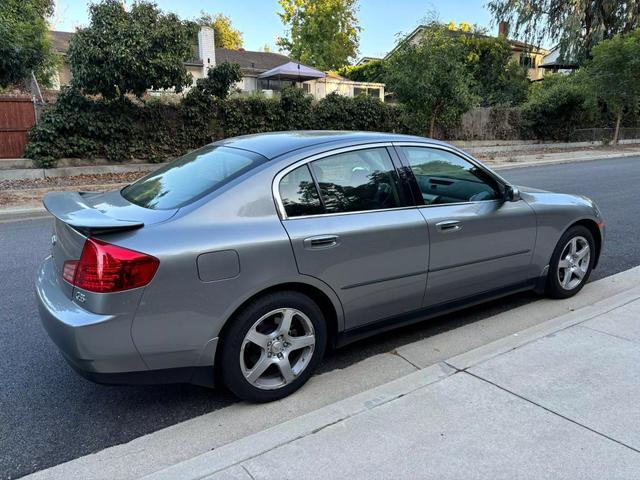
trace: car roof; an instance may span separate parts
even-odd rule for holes
[[[325,144],[341,143],[353,145],[370,142],[382,142],[415,141],[434,143],[443,143],[422,137],[388,133],[350,131],[285,131],[248,135],[220,140],[214,144],[247,150],[257,153],[271,159],[293,151]]]

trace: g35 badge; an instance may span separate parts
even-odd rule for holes
[[[75,300],[81,303],[84,303],[86,299],[86,298],[85,294],[79,291],[76,291],[74,295]]]

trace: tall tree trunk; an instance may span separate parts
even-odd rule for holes
[[[437,115],[439,111],[439,105],[436,105],[431,113],[430,124],[428,135],[430,138],[434,138],[435,130]]]
[[[434,136],[435,124],[436,118],[436,114],[435,110],[434,110],[431,115],[429,130],[428,134],[429,138],[433,138]]]
[[[613,141],[613,143],[617,145],[618,143],[620,126],[622,114],[622,108],[620,108],[617,115],[616,124]]]

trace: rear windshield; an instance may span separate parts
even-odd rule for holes
[[[151,209],[172,209],[179,208],[190,203],[215,190],[266,161],[266,158],[258,154],[233,148],[210,145],[199,149],[180,157],[123,189],[122,194],[127,200],[137,205]]]

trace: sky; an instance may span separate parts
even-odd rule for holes
[[[494,35],[497,31],[483,0],[360,0],[359,5],[358,16],[361,27],[359,57],[364,56],[382,57],[395,46],[397,33],[409,33],[419,24],[421,19],[433,12],[437,13],[439,20],[446,23],[451,21],[458,23],[462,21],[488,28]],[[201,11],[213,14],[222,13],[230,17],[235,28],[243,32],[244,48],[248,50],[259,50],[266,44],[270,46],[272,51],[276,51],[275,38],[284,35],[285,29],[276,12],[281,10],[277,0],[211,0],[207,2],[192,0],[171,1],[165,0],[154,0],[162,10],[174,12],[184,19],[191,19],[197,17]],[[88,2],[73,0],[56,0],[56,13],[52,21],[54,30],[73,31],[78,27],[88,25]],[[126,0],[126,4],[131,4],[133,0]]]

